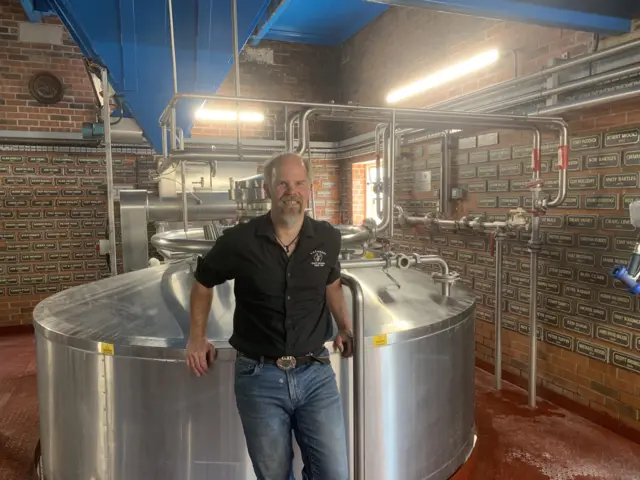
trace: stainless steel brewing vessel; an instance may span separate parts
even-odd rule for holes
[[[234,350],[229,346],[234,308],[233,281],[216,288],[207,333],[220,352],[217,362],[206,378],[198,378],[188,372],[182,357],[188,332],[188,304],[193,265],[187,260],[113,277],[65,290],[42,301],[34,311],[37,346],[39,410],[45,480],[254,480],[233,393]],[[449,478],[468,458],[474,445],[474,331],[475,297],[463,284],[455,284],[448,299],[425,271],[389,269],[400,288],[380,269],[349,269],[362,285],[365,299],[364,428],[366,480],[436,480]],[[336,353],[331,357],[340,387],[351,437],[350,458],[353,463],[351,360],[343,360]],[[296,472],[300,472],[299,456],[296,452]],[[349,306],[352,294],[345,288]]]

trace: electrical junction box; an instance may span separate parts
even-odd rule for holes
[[[451,193],[451,198],[455,200],[459,200],[464,198],[464,189],[460,188],[452,188]]]

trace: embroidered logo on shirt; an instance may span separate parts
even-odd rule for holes
[[[310,254],[312,258],[311,264],[315,267],[322,267],[325,265],[324,258],[326,254],[324,251],[317,250],[313,250]]]

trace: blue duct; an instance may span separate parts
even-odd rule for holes
[[[526,2],[514,0],[364,0],[368,2],[405,7],[427,8],[447,12],[464,14],[481,17],[535,24],[545,26],[583,31],[604,34],[616,35],[630,32],[632,25],[631,18],[621,17],[620,13],[631,12],[630,6],[633,2],[622,2],[613,0],[599,2],[597,9],[592,8],[588,9],[586,4],[579,2],[572,2],[572,9],[566,8],[568,2],[560,0],[546,1],[546,2],[531,0]],[[600,13],[604,10],[611,13],[606,14]],[[556,6],[548,6],[551,2]]]
[[[262,39],[303,43],[330,46],[335,46],[343,43],[389,8],[384,5],[368,3],[361,0],[281,0],[277,7],[264,23],[260,25],[258,31],[252,38],[252,44],[256,44]]]
[[[174,93],[168,6],[167,1],[145,0],[105,0],[98,2],[83,0],[48,0],[50,8],[58,15],[85,56],[108,68],[110,81],[115,91],[122,99],[126,109],[132,114],[156,152],[162,152],[161,130],[157,121]],[[233,56],[230,0],[173,0],[173,4],[178,80],[178,91],[215,93],[232,67]],[[238,25],[239,47],[243,47],[269,4],[269,0],[238,0]],[[177,111],[177,124],[188,136],[192,127],[195,110],[199,107],[198,103],[180,101]]]

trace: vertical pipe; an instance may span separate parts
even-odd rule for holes
[[[284,127],[283,125],[284,132],[285,150],[288,151],[288,107],[286,104],[284,107]],[[276,119],[276,123],[277,125],[277,121]]]
[[[533,129],[533,139],[532,162],[532,181],[536,181],[540,179],[541,169],[541,135],[539,130],[537,127]]]
[[[382,210],[382,218],[377,227],[378,232],[382,232],[387,229],[390,219],[390,208],[389,204],[390,192],[390,165],[391,167],[389,137],[390,139],[390,128],[385,127],[382,132],[383,146],[382,148],[383,152],[384,168],[385,174],[383,178],[383,199],[382,203],[383,207]]]
[[[182,151],[183,149],[184,151],[184,132],[182,128],[181,127],[177,127],[177,149]]]
[[[354,470],[354,480],[365,480],[365,403],[364,354],[364,296],[362,288],[358,280],[350,274],[343,272],[341,278],[341,283],[349,288],[352,296],[352,303],[354,334],[354,341],[353,371],[354,383],[353,389],[354,395],[354,410],[353,415],[354,429],[354,449],[355,453]]]
[[[539,246],[532,245],[530,251],[531,274],[530,279],[531,312],[530,331],[530,347],[529,370],[529,405],[532,409],[536,407],[536,388],[537,366],[537,294],[538,258]],[[533,221],[534,225],[532,232],[532,237],[538,234],[540,220],[538,216],[535,216]]]
[[[532,209],[533,215],[531,237],[529,242],[530,258],[530,302],[531,306],[530,315],[530,339],[529,372],[529,406],[534,409],[536,405],[537,350],[537,290],[538,268],[538,256],[541,249],[541,243],[539,238],[540,218],[538,209],[541,190],[541,186],[536,181],[540,179],[540,162],[541,136],[537,127],[534,131],[534,143],[532,159],[532,178],[533,182],[532,193]],[[562,197],[562,184],[559,190],[558,198]],[[568,141],[565,135],[564,142]],[[560,200],[564,201],[564,197]]]
[[[442,138],[441,168],[440,197],[440,202],[439,212],[446,218],[450,218],[451,213],[450,210],[449,198],[450,186],[450,154],[449,145],[450,135],[447,130]]]
[[[168,159],[168,147],[167,143],[168,139],[168,133],[167,126],[163,124],[162,129],[162,146],[163,160],[165,163]],[[159,171],[158,173],[163,173]]]
[[[240,97],[240,73],[239,62],[238,39],[237,8],[237,0],[231,0],[232,20],[233,47],[234,67],[234,76],[235,96]],[[237,150],[239,159],[242,160],[242,151],[240,135],[240,116],[239,103],[236,101],[236,126]]]
[[[375,199],[376,201],[376,213],[378,217],[382,218],[383,214],[381,192],[380,193],[381,171],[381,158],[383,151],[380,147],[380,133],[386,128],[386,124],[378,124],[375,129],[375,143],[376,165],[376,182],[377,190]]]
[[[177,122],[176,117],[176,110],[175,106],[171,108],[171,112],[170,133],[169,131],[170,139],[170,151],[173,151],[177,149],[178,142],[176,122]]]
[[[185,239],[188,231],[188,214],[187,197],[186,174],[186,160],[181,160],[180,165],[181,174],[182,194],[182,200],[183,220],[185,235]]]
[[[176,49],[175,46],[175,38],[174,21],[172,5],[172,0],[168,0],[169,17],[170,25],[170,36],[171,42],[172,60],[173,76],[174,90],[174,94],[178,94],[177,77]]]
[[[395,108],[392,112],[392,119],[390,127],[390,156],[389,161],[390,165],[388,177],[390,181],[389,192],[389,198],[387,203],[389,212],[389,238],[393,238],[394,228],[394,211],[393,207],[395,203],[395,183],[396,137],[396,112]]]
[[[288,137],[286,137],[286,141],[285,143],[287,152],[293,152],[295,144],[295,125],[300,115],[300,112],[296,112],[291,115],[291,117],[287,119],[288,127]]]
[[[495,308],[495,371],[496,389],[501,390],[502,359],[501,330],[502,304],[502,275],[503,253],[503,242],[504,234],[501,229],[497,229],[495,233],[495,259],[496,263],[495,270],[496,276],[495,299],[496,303]]]
[[[102,117],[104,126],[104,137],[108,203],[108,227],[110,264],[111,276],[117,276],[117,251],[116,240],[115,217],[114,193],[113,161],[112,157],[110,113],[110,93],[108,73],[107,68],[102,68],[102,85],[103,107]]]
[[[310,148],[307,149],[308,161],[308,172],[311,179],[312,179],[311,184],[311,195],[310,199],[311,201],[311,205],[312,217],[317,220],[316,212],[315,189],[315,183],[311,152]],[[307,142],[310,147],[310,133],[307,129]]]
[[[175,38],[174,21],[172,4],[172,0],[168,0],[169,17],[172,58],[173,79],[174,87],[174,95],[178,93],[177,76],[177,66],[176,57]],[[174,150],[177,144],[176,131],[176,110],[175,106],[171,108],[170,143],[170,150]]]
[[[567,194],[567,175],[569,151],[568,140],[568,130],[566,125],[561,125],[560,140],[560,145],[558,154],[559,186],[558,192],[555,198],[546,204],[547,207],[557,207],[563,203]]]

